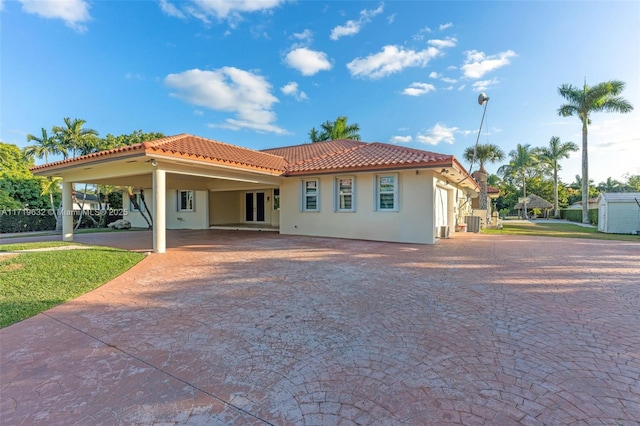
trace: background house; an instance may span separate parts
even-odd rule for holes
[[[640,233],[640,192],[627,193],[622,192],[618,193],[601,193],[598,198],[598,230],[605,233],[628,234],[633,234]]]

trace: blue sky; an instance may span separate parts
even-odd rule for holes
[[[392,143],[457,156],[475,143],[483,109],[476,101],[481,91],[490,97],[480,142],[497,144],[507,153],[519,143],[545,147],[552,136],[581,144],[581,126],[577,117],[560,118],[556,111],[563,102],[556,89],[564,83],[578,85],[616,79],[627,83],[623,96],[636,107],[632,114],[593,114],[589,132],[590,176],[597,184],[609,177],[621,179],[625,173],[640,174],[640,1],[533,1],[468,2],[406,1],[363,2],[258,0],[108,1],[65,0],[0,0],[0,140],[25,147],[27,133],[39,135],[41,129],[63,124],[63,117],[82,118],[102,135],[130,133],[135,130],[172,134],[189,133],[257,150],[307,142],[309,129],[343,114],[360,126],[363,141]],[[562,163],[561,179],[568,183],[580,172],[580,151]],[[495,173],[498,164],[487,168]]]

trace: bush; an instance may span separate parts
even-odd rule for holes
[[[35,214],[42,212],[37,210],[0,210],[0,233],[34,232],[41,231],[55,231],[56,223],[55,217],[51,214]]]

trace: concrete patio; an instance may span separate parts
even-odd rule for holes
[[[168,253],[150,255],[124,275],[81,297],[0,331],[0,424],[182,424],[367,425],[465,424],[528,425],[584,424],[633,425],[640,419],[640,243],[460,233],[433,246],[287,236],[265,232],[203,231],[168,231]],[[145,251],[151,249],[151,233],[141,231],[75,235],[76,241]],[[59,236],[26,238],[58,240]]]

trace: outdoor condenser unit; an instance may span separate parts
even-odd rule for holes
[[[478,216],[465,216],[465,222],[467,225],[467,232],[473,232],[477,233],[480,232],[480,224],[481,218]]]

